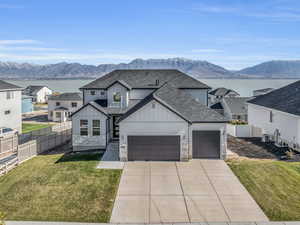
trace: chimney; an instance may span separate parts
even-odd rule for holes
[[[156,86],[159,86],[159,80],[157,79],[155,83]]]

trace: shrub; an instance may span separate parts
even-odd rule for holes
[[[247,122],[240,120],[233,120],[229,122],[231,123],[229,124],[236,125],[247,125]]]
[[[0,211],[0,225],[4,225],[5,224],[4,219],[5,221],[5,214]]]

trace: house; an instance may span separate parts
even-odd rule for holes
[[[33,102],[32,103],[32,98],[31,96],[23,95],[22,96],[22,114],[24,114],[29,113],[34,111]]]
[[[214,110],[225,116],[230,120],[237,120],[247,122],[248,118],[247,101],[251,99],[250,97],[226,97],[221,100],[221,101],[214,104],[209,107]]]
[[[214,103],[218,102],[225,97],[235,97],[239,96],[239,92],[238,94],[236,91],[222,87],[221,88],[217,88],[209,92],[209,98],[210,104],[214,104]]]
[[[83,104],[82,94],[80,93],[61,93],[63,94],[49,96],[48,101],[48,120],[50,120],[56,122],[64,122],[68,120],[71,114],[80,108]]]
[[[0,80],[0,103],[1,101],[0,108],[0,127],[5,127],[18,130],[19,133],[23,132],[22,131],[22,125],[21,104],[21,96],[22,88],[13,84]]]
[[[261,89],[255,90],[253,92],[253,96],[256,97],[260,95],[263,95],[268,93],[274,90],[274,88],[263,88],[265,89]]]
[[[105,149],[109,142],[114,141],[119,143],[119,157],[121,161],[134,160],[179,160],[183,161],[193,158],[226,158],[226,118],[208,107],[207,97],[210,87],[203,83],[177,70],[115,70],[84,86],[80,89],[83,93],[84,105],[78,110],[72,114],[73,150]]]
[[[29,85],[23,92],[23,94],[26,95],[31,96],[33,98],[33,102],[36,103],[47,103],[48,99],[48,96],[52,95],[52,93],[53,91],[46,86],[41,86]]]
[[[296,82],[263,95],[261,95],[249,101],[248,102],[248,123],[253,126],[261,128],[263,135],[274,140],[277,145],[287,144],[291,147],[295,148],[299,148],[300,142],[300,81]]]

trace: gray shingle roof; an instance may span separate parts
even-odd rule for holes
[[[223,123],[229,121],[225,117],[213,110],[195,100],[193,97],[184,91],[181,90],[172,85],[167,83],[149,95],[124,114],[120,119],[120,121],[124,119],[131,114],[139,109],[152,100],[156,100],[167,107],[181,117],[191,123],[196,122],[219,122]]]
[[[49,100],[64,101],[82,101],[82,95],[81,93],[73,92],[71,93],[64,93],[57,95],[53,95],[49,96]]]
[[[80,88],[83,89],[105,89],[109,87],[113,83],[117,81],[123,82],[127,86],[133,88],[158,88],[162,86],[166,82],[173,84],[176,88],[189,88],[210,89],[210,87],[203,83],[180,71],[169,69],[171,70],[157,69],[158,70],[150,69],[145,70],[115,70]],[[158,85],[156,85],[156,80],[160,81]]]
[[[25,94],[33,95],[35,94],[44,87],[46,86],[35,85],[31,85],[27,87],[26,87],[24,91],[25,92],[27,93]]]
[[[277,89],[264,95],[261,95],[247,102],[254,104],[273,109],[292,114],[299,116],[300,116],[300,81],[297,81],[293,83],[284,87]]]
[[[274,90],[274,88],[265,88],[263,89],[259,89],[253,91],[264,92],[268,92]]]
[[[221,102],[218,102],[210,106],[211,109],[216,109],[223,110],[223,106],[222,106]]]
[[[71,117],[78,113],[80,111],[84,108],[89,105],[91,106],[100,112],[107,116],[109,116],[105,108],[101,107],[99,104],[94,101],[92,101],[84,105],[76,111],[75,112],[71,114]]]
[[[234,94],[239,95],[236,91],[222,87],[221,88],[217,88],[209,92],[210,95],[221,96],[225,96],[231,92],[236,93]]]
[[[251,99],[252,98],[246,97],[227,97],[223,99],[224,102],[228,107],[231,113],[236,115],[247,114],[247,101]]]
[[[22,89],[22,88],[16,85],[0,80],[0,91],[7,90],[9,90]]]

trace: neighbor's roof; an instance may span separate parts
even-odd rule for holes
[[[49,96],[49,99],[47,100],[63,101],[82,101],[82,94],[77,92],[73,92],[71,93],[64,93],[57,95],[53,95]]]
[[[211,109],[218,110],[223,110],[223,106],[222,106],[221,102],[218,102],[210,106]]]
[[[55,108],[56,111],[68,111],[68,108],[60,106],[60,107]]]
[[[16,85],[0,80],[0,91],[7,90],[24,89]]]
[[[193,97],[184,91],[181,90],[172,85],[167,83],[160,88],[153,92],[130,109],[121,117],[119,121],[121,121],[151,101],[155,100],[159,102],[163,105],[168,108],[182,118],[191,123],[196,122],[213,122],[211,123],[220,122],[225,122],[229,121],[225,117],[213,110],[195,100]]]
[[[210,87],[203,83],[182,72],[178,70],[171,69],[165,70],[167,69],[145,69],[143,70],[115,70],[80,88],[83,89],[98,89],[96,88],[106,89],[107,88],[117,81],[118,81],[122,84],[128,88],[151,88],[156,89],[160,87],[167,82],[172,84],[178,88],[189,88],[194,89],[192,88],[203,89],[210,89]],[[160,84],[156,85],[156,80],[158,80]]]
[[[44,87],[48,87],[46,86],[35,85],[31,85],[27,87],[26,87],[25,91],[29,93],[28,94],[32,95],[37,93],[39,91]]]
[[[253,98],[247,97],[227,97],[223,99],[224,103],[228,106],[229,109],[232,114],[236,114],[238,115],[245,114],[249,113],[247,111],[247,101],[248,101]]]
[[[291,84],[281,88],[272,91],[264,95],[257,96],[257,97],[247,102],[254,104],[273,109],[292,114],[299,116],[300,116],[300,81],[298,81]]]
[[[231,92],[236,93],[234,94],[238,95],[240,94],[236,92],[236,91],[222,87],[221,88],[217,88],[209,92],[210,95],[221,96],[225,96]]]
[[[268,92],[274,90],[274,88],[263,88],[265,89],[259,89],[253,91],[255,92]]]

